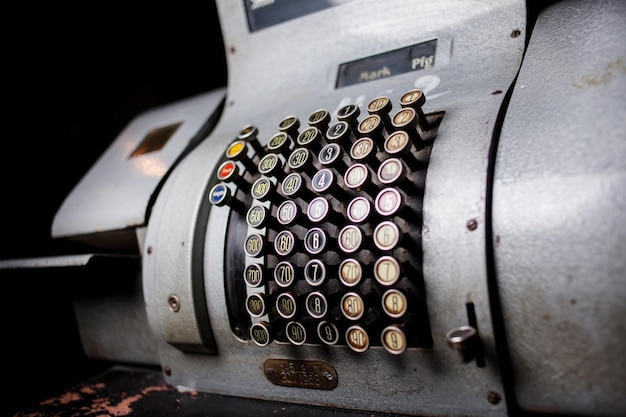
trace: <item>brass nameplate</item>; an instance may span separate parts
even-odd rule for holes
[[[337,386],[338,378],[336,371],[332,365],[322,361],[306,360],[276,359],[270,358],[265,361],[263,365],[263,369],[266,376],[273,384],[282,386],[328,390],[332,390]]]

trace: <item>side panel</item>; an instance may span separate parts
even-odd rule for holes
[[[626,4],[621,1],[570,1],[555,4],[541,13],[535,27],[504,124],[496,158],[493,209],[495,260],[518,403],[526,410],[569,414],[618,416],[626,414],[626,360],[623,338],[626,327],[626,153],[626,46]]]

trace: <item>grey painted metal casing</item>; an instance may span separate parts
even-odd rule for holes
[[[626,3],[622,1],[570,1],[555,4],[543,11],[536,23],[504,123],[497,154],[493,198],[493,226],[496,270],[513,370],[516,397],[520,407],[528,410],[576,415],[626,416],[626,349],[623,338],[626,328],[626,45]]]
[[[51,232],[53,238],[67,238],[83,240],[96,247],[119,250],[125,246],[136,251],[140,243],[136,238],[135,230],[147,224],[150,207],[159,187],[176,162],[189,146],[194,137],[220,105],[225,95],[225,88],[220,88],[189,98],[148,110],[136,116],[119,134],[65,199],[54,217]],[[150,133],[174,125],[179,125],[164,143],[158,143],[161,147],[153,147],[152,151],[135,156],[131,156],[144,142]]]
[[[229,82],[226,107],[214,132],[176,168],[158,196],[147,230],[143,264],[145,298],[149,321],[159,340],[159,355],[169,383],[180,388],[232,395],[352,409],[420,415],[506,415],[507,409],[495,346],[487,284],[485,225],[487,174],[490,145],[505,92],[511,86],[522,60],[526,18],[524,1],[354,1],[249,34],[242,1],[217,1],[228,59]],[[354,102],[362,106],[377,95],[388,95],[396,104],[401,94],[417,86],[426,92],[425,112],[446,111],[431,156],[425,191],[423,239],[426,298],[434,342],[432,349],[411,349],[396,357],[375,346],[359,355],[344,346],[330,349],[307,345],[296,347],[274,343],[264,348],[237,339],[230,329],[224,290],[224,244],[229,208],[213,206],[203,235],[205,246],[193,244],[207,203],[207,187],[219,159],[241,128],[250,123],[258,126],[262,144],[275,132],[281,118],[293,114],[303,119],[322,106],[333,112],[341,105]],[[339,89],[334,88],[338,67],[343,63],[437,38],[435,67]],[[261,370],[264,360],[270,357],[323,360],[335,366],[340,383],[331,391],[276,386],[268,381]],[[448,330],[467,323],[466,302],[474,303],[487,366],[461,363],[445,342]],[[216,350],[216,355],[187,354],[167,342],[198,344],[202,337],[196,323],[194,283],[202,279]],[[176,314],[166,303],[171,294],[179,295],[180,309]],[[490,393],[499,395],[502,400],[489,402]],[[466,227],[471,219],[478,225],[473,231]],[[203,270],[193,269],[200,258]]]

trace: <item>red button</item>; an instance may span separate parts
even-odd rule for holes
[[[220,169],[219,172],[218,177],[220,180],[224,180],[228,178],[230,174],[234,171],[235,167],[235,163],[230,161],[227,161],[229,162],[224,163]]]

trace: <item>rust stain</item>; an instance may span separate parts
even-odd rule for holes
[[[584,75],[577,81],[573,82],[573,86],[580,89],[590,87],[608,84],[615,76],[621,73],[626,73],[626,65],[624,65],[623,58],[619,58],[607,64],[603,69],[596,73]]]
[[[102,383],[84,386],[75,391],[68,391],[59,396],[40,402],[40,406],[60,406],[72,408],[74,412],[70,416],[107,417],[122,417],[130,415],[133,411],[133,407],[135,403],[151,392],[156,392],[171,391],[172,389],[166,386],[150,386],[143,389],[137,394],[128,396],[123,396],[119,399],[113,399],[102,395],[100,391],[107,386]],[[31,414],[20,414],[21,417],[35,417],[43,415],[39,413],[33,413]]]

